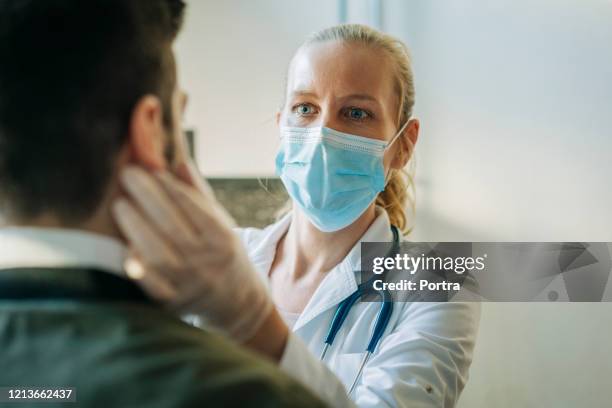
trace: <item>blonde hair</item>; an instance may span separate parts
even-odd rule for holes
[[[397,120],[398,128],[411,118],[415,99],[415,91],[410,54],[405,44],[396,38],[367,26],[359,24],[342,24],[327,28],[312,34],[298,49],[297,53],[302,49],[313,44],[332,41],[361,44],[384,52],[390,57],[395,69],[395,88],[399,101]],[[416,192],[414,183],[415,163],[413,152],[415,148],[408,138],[401,137],[399,141],[408,149],[409,161],[405,169],[391,171],[385,190],[380,193],[376,200],[376,205],[381,206],[388,214],[391,224],[407,234],[412,231],[407,212],[409,206],[414,216]]]

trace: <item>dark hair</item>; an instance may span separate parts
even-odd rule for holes
[[[169,128],[172,124],[171,99],[176,79],[171,45],[181,25],[184,3],[180,0],[0,0],[0,208],[13,218],[29,219],[48,211],[67,223],[76,223],[91,215],[101,202],[111,176],[118,151],[125,143],[131,115],[138,100],[146,94],[158,95],[164,106],[164,124]]]

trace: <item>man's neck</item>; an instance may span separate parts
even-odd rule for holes
[[[101,235],[123,241],[121,234],[113,220],[109,210],[104,206],[99,210],[93,216],[81,222],[75,223],[68,223],[55,216],[46,214],[30,219],[5,219],[0,223],[0,227],[18,227],[41,228],[67,229],[84,231]]]
[[[120,190],[116,182],[111,182],[95,212],[87,219],[76,222],[67,222],[54,214],[50,213],[42,214],[34,218],[26,219],[13,219],[9,217],[0,221],[0,227],[7,226],[38,228],[51,228],[79,230],[97,234],[116,239],[122,242],[125,242],[113,218],[111,210],[112,202],[120,195]],[[116,179],[116,174],[112,179]]]

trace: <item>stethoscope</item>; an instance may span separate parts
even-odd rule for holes
[[[338,307],[330,325],[327,335],[324,342],[324,346],[319,360],[323,361],[328,350],[347,317],[352,307],[357,300],[370,293],[377,293],[381,302],[381,306],[370,340],[366,349],[366,353],[363,358],[358,371],[350,388],[348,394],[352,393],[361,375],[364,368],[370,357],[374,352],[388,325],[393,311],[393,300],[389,290],[374,290],[372,283],[377,277],[375,276],[365,282],[360,284],[355,292],[341,302]],[[399,252],[400,239],[398,229],[392,225],[391,230],[393,234],[393,244],[386,256],[392,257]]]

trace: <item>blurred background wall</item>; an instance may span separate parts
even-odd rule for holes
[[[196,156],[201,170],[242,225],[264,225],[284,199],[282,188],[273,177],[273,161],[279,139],[273,117],[280,104],[287,65],[293,53],[308,33],[342,21],[367,23],[402,38],[411,49],[417,89],[416,116],[422,120],[422,131],[417,147],[417,211],[414,241],[612,241],[612,50],[612,0],[337,0],[233,0],[227,1],[191,0],[185,28],[176,46],[182,84],[191,95],[185,124],[196,131]],[[483,308],[481,331],[469,382],[459,407],[609,407],[609,384],[612,377],[612,304],[486,304]]]

